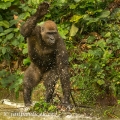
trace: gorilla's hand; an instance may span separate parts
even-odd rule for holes
[[[49,5],[50,4],[46,2],[42,2],[44,3],[41,3],[37,9],[36,13],[35,14],[37,17],[39,19],[44,16],[44,15],[48,13],[49,9],[48,11]]]

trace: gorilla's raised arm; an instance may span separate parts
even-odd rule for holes
[[[48,12],[49,4],[46,2],[42,2],[44,3],[40,4],[35,14],[28,19],[22,26],[20,30],[21,34],[25,37],[29,37],[31,34],[33,30],[34,32],[34,29],[38,21]]]

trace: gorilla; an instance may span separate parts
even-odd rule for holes
[[[23,87],[23,94],[25,106],[29,106],[32,104],[31,97],[32,92],[33,88],[37,86],[40,81],[43,80],[45,88],[46,88],[46,94],[45,98],[46,102],[50,102],[52,98],[57,80],[60,79],[63,95],[62,104],[65,105],[69,105],[70,101],[70,78],[68,70],[68,55],[65,44],[63,40],[59,34],[57,28],[57,26],[54,21],[49,20],[45,22],[41,26],[37,25],[37,22],[48,12],[49,4],[46,2],[42,2],[37,9],[35,14],[33,15],[21,26],[20,31],[26,40],[27,38],[28,48],[28,54],[30,58],[31,62],[30,66],[27,69],[24,74]]]

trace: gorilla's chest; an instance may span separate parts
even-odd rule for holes
[[[34,49],[34,51],[30,56],[32,62],[36,64],[38,65],[36,66],[43,67],[51,67],[56,64],[56,55],[54,50],[48,49],[49,50],[45,49]]]
[[[28,53],[30,58],[33,63],[40,67],[50,67],[56,64],[56,52],[55,47],[53,47],[49,46],[51,47],[47,46],[47,47],[39,43],[39,41],[35,40],[33,39],[35,38],[31,39],[28,41]]]

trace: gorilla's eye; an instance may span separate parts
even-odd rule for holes
[[[57,33],[55,32],[47,32],[48,35],[55,35]]]

